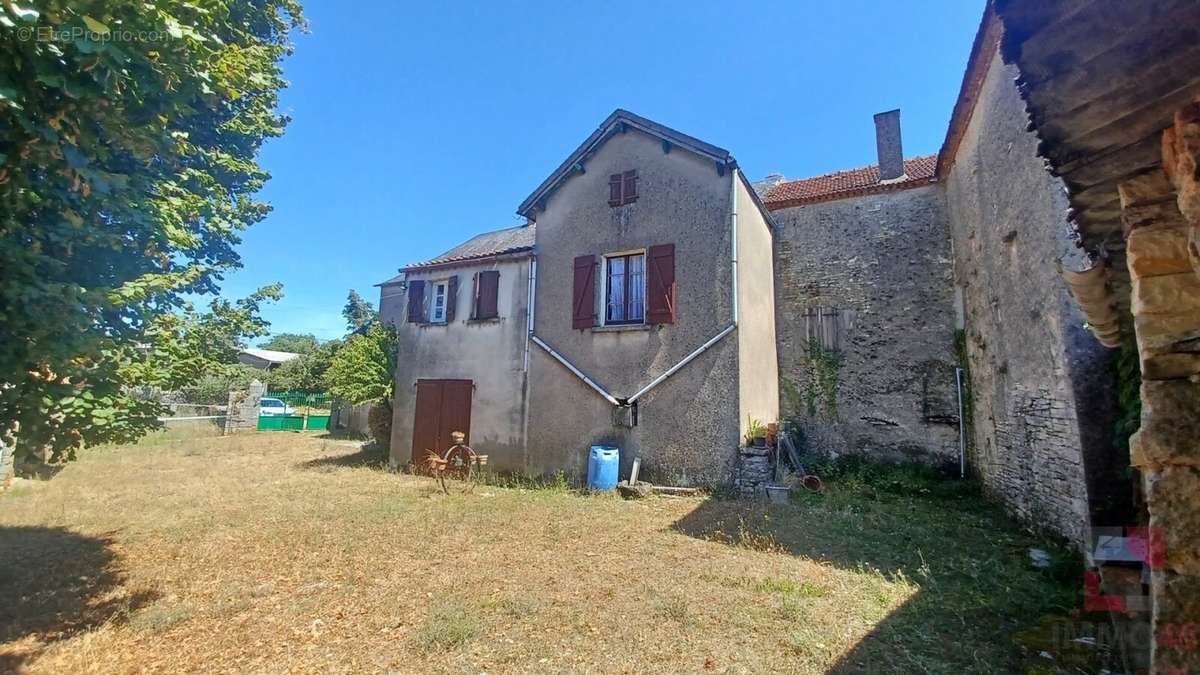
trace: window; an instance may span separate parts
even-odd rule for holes
[[[849,332],[853,329],[856,311],[852,310],[846,310],[830,307],[810,307],[805,312],[805,333],[807,344],[803,346],[807,350],[813,345],[819,346],[823,351],[837,353],[842,352],[847,341]]]
[[[644,322],[645,312],[645,255],[640,253],[615,255],[606,257],[605,314],[605,325],[639,324]]]
[[[447,319],[448,292],[447,294],[448,286],[447,282],[437,282],[433,284],[432,302],[430,314],[430,323],[445,323]]]
[[[472,318],[476,320],[484,320],[498,317],[498,285],[500,273],[494,270],[486,270],[478,273],[475,277],[474,305]]]
[[[622,173],[612,174],[609,181],[610,190],[609,205],[613,207],[629,204],[637,200],[637,182],[638,178],[636,169]]]

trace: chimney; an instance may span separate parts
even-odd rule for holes
[[[876,133],[878,160],[881,182],[895,180],[904,176],[904,166],[901,139],[900,116],[900,109],[874,114]]]

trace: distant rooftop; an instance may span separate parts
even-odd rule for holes
[[[938,155],[930,155],[904,160],[905,175],[897,180],[886,182],[880,180],[879,166],[875,165],[830,173],[825,175],[797,180],[776,182],[765,190],[762,199],[766,207],[771,210],[794,206],[910,187],[931,182],[934,178]],[[772,176],[757,185],[770,181],[776,177]]]
[[[300,357],[300,354],[288,352],[255,348],[244,348],[240,352],[274,364],[280,364]]]
[[[434,258],[409,265],[403,269],[408,270],[450,264],[501,255],[533,250],[535,243],[535,225],[531,224],[484,233],[476,236]]]

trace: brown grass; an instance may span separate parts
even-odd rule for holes
[[[49,482],[0,497],[0,669],[36,672],[359,672],[368,671],[809,672],[918,669],[949,672],[1008,670],[1015,655],[1009,636],[1041,608],[993,596],[1051,588],[1022,562],[1024,541],[1008,530],[999,541],[986,530],[1009,526],[989,510],[937,515],[948,531],[914,535],[902,523],[934,513],[939,506],[877,503],[872,515],[855,514],[852,493],[839,502],[837,485],[817,500],[778,507],[687,498],[629,502],[553,489],[528,490],[481,486],[471,495],[442,496],[429,479],[390,473],[357,445],[290,433],[254,433],[233,437],[161,442],[89,451]],[[986,581],[953,588],[971,560],[980,562]],[[889,540],[894,549],[876,554],[838,537]],[[967,542],[954,528],[984,531]],[[892,507],[896,522],[879,520]]]

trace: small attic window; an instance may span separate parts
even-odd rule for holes
[[[610,189],[609,206],[616,207],[632,203],[637,200],[637,182],[638,178],[636,169],[621,173],[611,174],[609,183]]]

